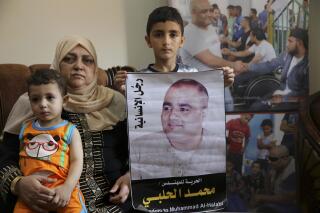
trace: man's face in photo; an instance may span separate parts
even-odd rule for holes
[[[294,38],[296,37],[289,36],[287,44],[287,52],[290,54],[294,55],[296,54],[298,50],[297,49],[297,45],[298,39]]]
[[[198,87],[187,85],[183,85],[177,87],[173,86],[168,90],[164,99],[163,107],[162,111],[161,118],[163,129],[167,136],[170,142],[187,143],[193,143],[189,140],[197,135],[202,135],[202,125],[208,105],[208,97],[205,93],[198,91]]]
[[[194,16],[193,23],[194,21],[194,24],[200,27],[206,27],[211,24],[213,9],[209,2],[205,0],[200,0],[202,1],[198,1],[197,4],[196,8],[193,9],[192,12]]]

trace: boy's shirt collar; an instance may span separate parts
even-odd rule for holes
[[[154,64],[149,64],[148,67],[149,70],[153,72],[162,72],[153,68]],[[179,66],[180,65],[176,64],[175,68],[169,72],[177,72],[179,68]]]

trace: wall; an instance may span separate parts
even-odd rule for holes
[[[167,0],[122,0],[126,3],[124,4],[125,18],[126,34],[127,54],[128,64],[132,65],[139,69],[145,67],[147,64],[154,63],[154,57],[152,49],[148,48],[144,38],[146,34],[146,27],[148,16],[152,11],[155,7],[167,5]]]
[[[320,44],[319,40],[320,36],[320,27],[319,29],[320,17],[319,13],[320,7],[320,1],[318,0],[311,0],[310,5],[310,9],[311,15],[310,20],[309,33],[310,37],[309,39],[309,43],[310,51],[309,49],[310,69],[310,74],[309,78],[310,84],[310,94],[312,94],[318,91],[320,91],[320,62],[319,58],[320,52]]]
[[[30,65],[36,63],[51,63],[57,41],[65,35],[72,34],[77,34],[85,36],[94,42],[98,55],[98,62],[100,66],[105,68],[116,65],[124,65],[129,63],[135,67],[143,63],[149,63],[153,57],[144,43],[144,29],[147,16],[151,9],[161,4],[165,4],[166,0],[137,0],[133,1],[117,0],[53,0],[0,0],[0,33],[1,37],[0,42],[0,63],[18,63]]]

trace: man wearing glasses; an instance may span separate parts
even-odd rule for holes
[[[296,181],[295,164],[295,160],[289,155],[289,151],[284,145],[279,145],[274,147],[269,151],[269,155],[268,159],[270,164],[272,168],[271,173],[270,186],[271,186],[269,194],[263,194],[255,195],[253,199],[258,207],[256,211],[259,212],[298,212],[296,205]]]

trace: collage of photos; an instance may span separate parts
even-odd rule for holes
[[[294,212],[298,211],[296,198],[297,186],[295,156],[296,156],[295,148],[297,144],[298,136],[297,126],[299,121],[299,113],[289,112],[287,113],[246,113],[227,115],[226,123],[227,141],[227,164],[226,168],[227,180],[228,211],[255,212],[268,212],[267,210],[274,212]]]
[[[227,147],[226,175],[227,185],[227,205],[225,212],[299,212],[298,204],[296,170],[297,165],[295,161],[296,157],[295,149],[298,140],[299,110],[300,102],[306,98],[309,92],[308,28],[309,24],[309,0],[298,1],[284,0],[246,1],[184,0],[182,1],[169,1],[174,7],[178,8],[184,19],[184,28],[185,42],[179,53],[179,58],[182,63],[196,68],[201,71],[227,66],[233,67],[235,74],[235,80],[232,86],[225,88],[226,129]]]

